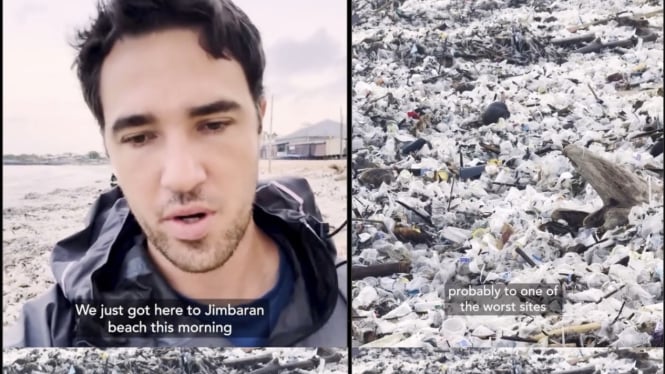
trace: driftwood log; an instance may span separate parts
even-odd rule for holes
[[[587,34],[581,35],[568,38],[558,39],[553,39],[550,43],[554,45],[561,46],[569,46],[575,44],[594,41],[596,39],[596,35],[593,33],[589,33]]]
[[[560,336],[564,334],[568,335],[571,334],[575,334],[584,333],[597,330],[601,328],[601,323],[588,323],[586,324],[562,327],[557,329],[551,330],[546,333],[542,333],[529,337],[532,339],[538,341],[546,337]]]
[[[377,277],[390,276],[397,273],[410,273],[411,269],[411,263],[408,261],[400,261],[402,262],[397,262],[378,264],[367,266],[352,266],[351,275],[351,280],[359,280],[368,277]]]
[[[610,230],[628,223],[628,214],[633,206],[648,202],[648,184],[633,172],[625,167],[611,162],[577,145],[571,144],[566,147],[563,152],[566,157],[568,157],[582,177],[591,185],[601,198],[604,206],[599,210],[588,215],[583,221],[584,227],[601,227],[606,230]]]
[[[596,368],[595,365],[589,365],[584,367],[569,369],[570,370],[558,371],[557,371],[552,374],[592,374],[596,372]]]
[[[297,369],[306,370],[314,370],[319,364],[322,359],[326,364],[339,362],[342,358],[341,354],[333,352],[328,352],[324,355],[317,351],[317,356],[308,359],[280,364],[277,360],[273,360],[263,367],[250,372],[250,374],[276,374],[286,372],[290,372]]]
[[[593,26],[601,24],[606,24],[614,19],[618,25],[631,26],[637,26],[644,25],[644,22],[646,21],[648,26],[648,21],[644,20],[641,18],[648,18],[661,15],[664,12],[661,10],[657,10],[645,13],[638,13],[630,15],[622,15],[624,12],[598,20],[588,23],[583,24],[576,27],[577,30],[586,30],[589,26]]]
[[[588,217],[589,213],[587,212],[568,209],[557,209],[551,213],[551,217],[553,221],[563,220],[567,223],[570,228],[575,232],[580,228],[584,226],[584,220]]]
[[[267,363],[273,360],[273,356],[272,353],[268,353],[259,355],[242,358],[226,360],[223,363],[224,366],[232,367],[232,368],[252,366],[253,365]]]
[[[634,47],[638,41],[637,37],[632,37],[621,40],[604,43],[598,38],[593,41],[589,44],[573,51],[573,53],[586,53],[599,52],[606,48],[613,48],[618,47],[627,48]]]

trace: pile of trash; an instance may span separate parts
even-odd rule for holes
[[[353,133],[352,144],[352,256],[353,344],[357,346],[447,347],[646,347],[663,345],[663,2],[581,0],[569,2],[527,1],[408,1],[360,0],[352,3]],[[559,284],[564,290],[563,312],[529,315],[449,315],[445,303],[445,285],[453,283],[460,285]]]
[[[272,348],[257,348],[247,349],[233,348],[225,349],[203,348],[125,348],[87,349],[22,349],[5,351],[3,355],[3,373],[11,374],[26,373],[65,373],[69,374],[96,373],[114,374],[127,373],[199,374],[280,373],[285,371],[301,373],[348,373],[348,354],[346,349]]]
[[[658,349],[627,349],[617,350],[595,349],[576,350],[562,349],[464,349],[444,351],[432,351],[408,348],[388,348],[379,350],[373,349],[357,349],[352,356],[354,372],[361,374],[426,373],[462,373],[481,374],[490,373],[513,374],[540,373],[563,374],[626,374],[631,373],[654,374],[663,372],[663,352]]]

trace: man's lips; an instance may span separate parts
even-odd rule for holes
[[[179,240],[187,241],[191,241],[203,239],[211,230],[213,219],[215,212],[206,208],[195,206],[190,206],[171,210],[165,216],[162,222],[166,232],[171,236]]]
[[[181,219],[185,217],[199,216],[208,215],[214,214],[214,211],[202,206],[191,205],[193,206],[180,207],[168,210],[164,216],[162,220],[166,221],[176,219]]]

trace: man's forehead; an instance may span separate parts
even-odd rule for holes
[[[232,59],[212,58],[198,43],[198,36],[194,31],[186,29],[174,29],[125,39],[117,44],[108,56],[102,67],[100,93],[107,121],[113,121],[115,117],[138,112],[154,111],[160,109],[171,111],[188,112],[191,108],[222,100],[233,101],[239,104],[239,108],[252,107],[251,94],[242,68],[238,62]]]
[[[200,44],[198,34],[193,30],[182,28],[178,29],[168,29],[135,36],[127,36],[117,41],[106,56],[102,65],[101,76],[102,80],[108,75],[118,78],[114,75],[140,74],[144,76],[166,72],[173,74],[180,72],[196,73],[201,72],[210,74],[221,73],[233,66],[240,68],[239,63],[233,59],[221,58],[214,58]]]
[[[151,52],[150,49],[155,49],[164,48],[171,49],[173,45],[179,48],[188,47],[196,47],[204,53],[206,53],[200,45],[200,32],[192,28],[180,27],[169,27],[145,32],[137,34],[126,34],[116,40],[112,47],[110,53],[121,51],[128,48],[140,47],[136,50],[131,51],[135,53],[140,52]]]

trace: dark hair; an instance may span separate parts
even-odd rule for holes
[[[258,102],[263,94],[263,76],[265,65],[265,59],[259,32],[249,19],[246,14],[229,0],[114,0],[108,1],[100,0],[97,6],[97,18],[92,21],[88,28],[78,31],[73,45],[78,53],[74,64],[77,69],[77,75],[81,84],[84,98],[102,129],[104,128],[103,110],[100,97],[100,75],[103,62],[117,40],[127,35],[135,36],[170,28],[182,27],[196,29],[200,34],[200,45],[208,53],[215,58],[236,59],[243,68],[251,94],[258,109]]]

